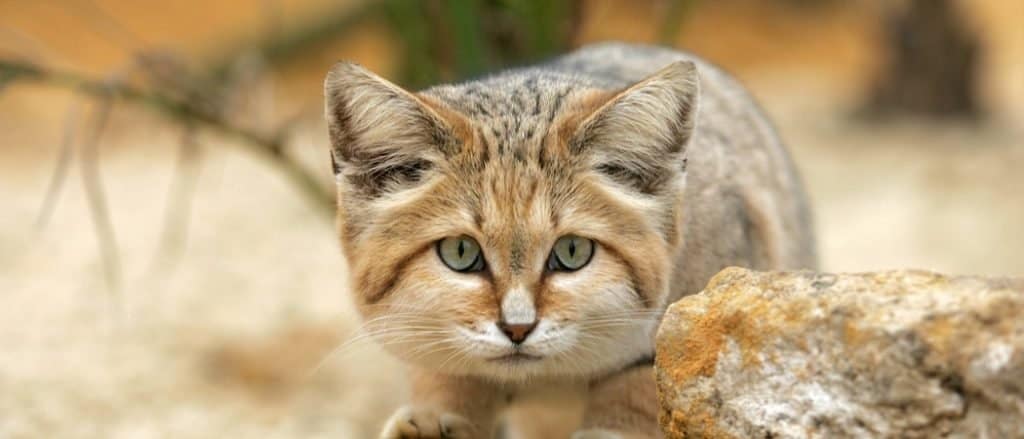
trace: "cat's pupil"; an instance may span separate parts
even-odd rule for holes
[[[458,244],[458,255],[460,259],[464,257],[465,249],[465,242],[464,240],[460,240]]]
[[[571,240],[568,248],[570,257],[573,258],[575,257],[575,251],[576,249],[575,240]]]

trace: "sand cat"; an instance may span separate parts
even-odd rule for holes
[[[784,147],[761,111],[738,83],[702,59],[669,49],[621,44],[601,44],[583,48],[539,66],[504,71],[478,80],[409,92],[353,63],[336,64],[325,81],[326,109],[337,186],[340,238],[350,271],[351,290],[373,338],[410,367],[413,401],[393,415],[381,431],[381,438],[491,438],[498,414],[508,405],[540,388],[562,386],[582,393],[586,409],[573,438],[658,438],[656,394],[652,371],[652,336],[668,303],[700,291],[711,276],[726,266],[778,269],[814,268],[816,261],[813,236],[803,188]]]

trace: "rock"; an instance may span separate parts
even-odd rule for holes
[[[850,437],[1024,437],[1024,279],[954,277],[919,271],[902,271],[841,275],[810,273],[764,273],[730,267],[714,277],[703,293],[682,299],[670,307],[658,332],[656,370],[661,408],[660,420],[668,438],[698,437],[815,438]]]

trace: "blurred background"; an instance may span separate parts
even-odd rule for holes
[[[958,273],[1024,276],[1024,25],[1024,2],[1017,0],[578,0],[561,2],[537,0],[385,1],[271,0],[248,1],[0,0],[0,361],[0,438],[72,437],[373,437],[379,424],[406,395],[398,363],[358,337],[358,324],[345,290],[345,269],[333,228],[333,196],[321,96],[323,75],[335,60],[351,59],[411,89],[538,60],[593,41],[618,40],[663,44],[688,49],[726,68],[748,85],[777,124],[805,178],[814,206],[824,270],[855,271],[911,267]]]

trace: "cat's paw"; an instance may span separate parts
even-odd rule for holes
[[[456,414],[448,413],[428,407],[406,406],[396,411],[386,422],[379,439],[478,439],[472,424],[464,418]]]
[[[616,432],[602,429],[588,429],[586,430],[581,430],[574,432],[570,439],[626,439],[626,437]]]

